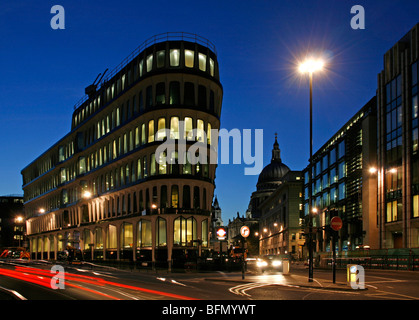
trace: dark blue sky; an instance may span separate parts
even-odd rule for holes
[[[145,40],[156,34],[171,31],[184,31],[198,34],[212,41],[217,49],[224,94],[221,127],[228,129],[264,129],[264,165],[269,164],[275,131],[278,135],[282,159],[292,170],[301,170],[306,166],[309,153],[308,82],[296,73],[296,62],[307,52],[322,52],[329,57],[326,71],[314,78],[314,151],[318,148],[375,94],[377,75],[382,69],[383,55],[419,21],[419,2],[415,0],[378,0],[362,1],[346,0],[266,1],[262,0],[188,1],[104,1],[66,0],[50,1],[17,0],[0,2],[0,135],[1,139],[0,176],[0,195],[22,193],[21,170],[69,131],[73,106],[84,94],[84,88],[95,80],[96,76],[107,68],[112,69]],[[257,176],[244,176],[244,165],[219,165],[217,171],[216,190],[225,223],[238,212],[244,214],[257,181]],[[51,7],[58,4],[65,8],[65,30],[54,30],[50,27]],[[359,4],[365,8],[365,30],[353,30],[350,25],[351,7]]]

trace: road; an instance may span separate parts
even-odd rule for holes
[[[346,283],[346,270],[337,270],[336,284],[332,285],[332,275],[330,270],[315,270],[315,283],[309,287],[307,280],[308,271],[303,267],[292,268],[289,275],[247,273],[243,281],[240,273],[179,273],[126,271],[109,268],[101,268],[88,265],[64,266],[65,273],[63,277],[51,272],[51,263],[20,263],[3,261],[0,265],[0,300],[10,299],[47,300],[153,300],[167,301],[180,300],[228,301],[239,300],[243,301],[272,300],[419,300],[419,272],[372,270],[365,270],[366,290],[351,290]],[[51,282],[54,276],[53,284],[58,288],[53,290]]]

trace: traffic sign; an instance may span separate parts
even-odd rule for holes
[[[219,240],[224,240],[226,235],[226,233],[225,229],[221,228],[219,228],[216,232],[217,235]]]
[[[249,227],[245,226],[242,226],[240,230],[241,235],[245,238],[249,236],[250,235],[250,231]]]
[[[335,231],[339,231],[342,227],[343,224],[342,219],[337,216],[336,216],[332,218],[330,223],[330,227]]]

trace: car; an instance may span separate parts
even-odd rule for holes
[[[279,256],[275,255],[267,255],[256,259],[256,265],[258,269],[258,271],[262,272],[262,273],[266,271],[276,271],[281,272],[283,268],[283,258]]]

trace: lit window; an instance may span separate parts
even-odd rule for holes
[[[141,77],[143,74],[143,61],[142,59],[139,63],[139,76]]]
[[[154,120],[150,120],[148,124],[148,141],[149,143],[154,141]]]
[[[209,122],[207,125],[207,144],[211,145],[211,125]]]
[[[141,179],[142,175],[141,177],[142,167],[142,161],[140,157],[137,161],[137,180]]]
[[[153,55],[149,55],[146,60],[146,64],[147,72],[150,72],[152,70],[153,62]]]
[[[79,174],[84,174],[86,171],[86,164],[85,157],[80,157],[79,160]]]
[[[157,57],[157,68],[159,68],[164,67],[165,61],[165,50],[161,50],[156,53]]]
[[[204,140],[205,133],[204,128],[204,121],[200,119],[198,119],[197,122],[197,141],[203,142]]]
[[[206,71],[206,55],[201,53],[200,52],[198,56],[199,60],[199,69],[202,71]]]
[[[156,173],[156,163],[155,154],[153,154],[155,153],[151,154],[150,163],[150,175],[155,175]]]
[[[213,76],[214,76],[215,65],[214,64],[214,60],[210,58],[210,75]]]
[[[413,217],[415,218],[419,217],[419,195],[414,195],[413,198]]]
[[[184,126],[184,139],[188,140],[192,140],[193,138],[193,131],[192,118],[188,117],[185,117]]]
[[[162,140],[166,137],[166,131],[165,118],[160,118],[158,121],[158,127],[157,136],[157,140],[161,141]]]
[[[159,174],[166,174],[167,172],[167,166],[166,153],[164,152],[160,152],[158,161],[159,165]]]
[[[195,67],[194,66],[194,51],[190,50],[185,50],[185,66],[191,68]]]
[[[152,245],[152,236],[151,221],[145,220],[140,220],[139,224],[137,225],[139,226],[138,233],[138,247],[148,247]]]
[[[170,66],[179,66],[180,58],[180,50],[178,49],[171,49],[170,52]]]
[[[171,117],[170,126],[170,138],[173,139],[179,139],[179,118],[177,117]]]

